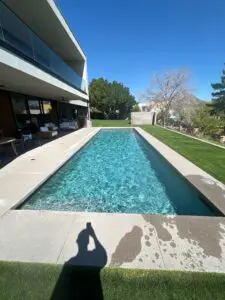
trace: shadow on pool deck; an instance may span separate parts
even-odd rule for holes
[[[107,254],[105,249],[99,241],[91,225],[91,223],[87,223],[86,228],[80,232],[76,241],[78,245],[78,251],[77,255],[68,260],[64,265],[55,287],[52,295],[51,300],[59,300],[67,299],[65,300],[80,299],[103,299],[103,294],[100,276],[100,272],[102,268],[106,265],[107,261]],[[90,251],[88,250],[89,238],[92,237],[95,245],[95,249]]]

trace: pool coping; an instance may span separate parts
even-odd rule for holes
[[[165,269],[173,270],[225,272],[225,218],[221,217],[156,215],[91,213],[83,212],[13,210],[20,204],[45,181],[51,176],[102,129],[108,129],[112,128],[121,129],[127,128],[134,129],[146,140],[180,173],[215,205],[221,207],[221,196],[218,204],[213,197],[214,190],[220,189],[224,192],[224,185],[161,142],[140,128],[136,127],[100,127],[96,128],[82,129],[29,152],[18,158],[0,171],[0,260],[3,260],[62,263],[74,254],[74,239],[87,222],[92,222],[94,229],[107,250],[109,260],[107,266],[113,267]],[[109,234],[109,230],[113,230],[113,234]]]
[[[78,252],[78,235],[86,228],[87,223],[91,223],[97,239],[107,256],[106,267],[117,268],[168,270],[207,272],[225,272],[225,217],[174,216],[108,213],[66,212],[39,210],[10,210],[0,218],[0,261],[15,261],[62,264],[67,263],[72,263]],[[98,256],[88,262],[88,266],[102,266],[101,261],[102,252],[98,252]],[[82,265],[87,265],[86,256],[81,255],[75,264]],[[93,240],[89,240],[88,250],[99,249]]]

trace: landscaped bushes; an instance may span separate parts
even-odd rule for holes
[[[91,119],[101,119],[99,120],[105,119],[104,113],[97,111],[99,112],[91,112]]]
[[[210,106],[203,103],[204,104],[199,104],[193,112],[189,120],[182,119],[178,118],[168,118],[166,121],[166,127],[175,130],[189,134],[199,138],[205,138],[223,143],[225,143],[225,119],[224,115],[216,115],[212,114],[212,110],[211,110]],[[159,113],[157,120],[158,120],[158,124],[163,125],[162,121]]]

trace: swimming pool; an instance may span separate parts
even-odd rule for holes
[[[76,211],[95,212],[122,213],[164,214],[181,215],[204,215],[211,216],[216,214],[200,197],[198,193],[158,152],[133,129],[102,129],[91,141],[76,154],[60,169],[22,204],[21,209]]]

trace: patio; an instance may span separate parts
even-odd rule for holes
[[[0,169],[2,168],[14,160],[19,156],[29,151],[46,144],[71,133],[75,131],[73,130],[58,130],[58,135],[52,138],[41,138],[37,139],[29,140],[24,143],[20,140],[18,139],[14,142],[16,150],[18,156],[16,156],[12,148],[11,144],[0,145]]]

